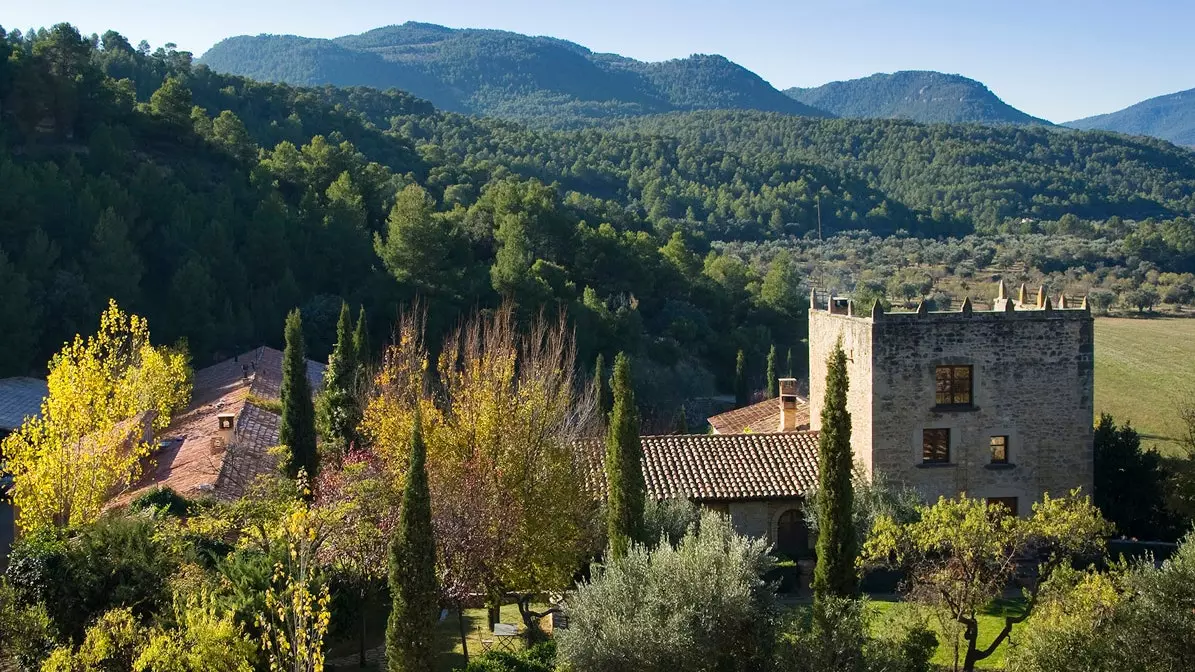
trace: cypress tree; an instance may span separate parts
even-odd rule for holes
[[[363,304],[359,310],[359,315],[356,323],[356,327],[353,337],[353,347],[358,365],[362,368],[367,367],[371,360],[371,354],[368,339],[368,331],[366,319],[366,312]]]
[[[774,344],[770,346],[767,358],[767,366],[766,373],[767,379],[766,390],[767,398],[772,399],[778,397],[778,378],[776,364],[777,352]]]
[[[736,407],[741,407],[745,406],[749,403],[750,398],[745,369],[745,353],[740,349],[737,354],[734,386],[734,390]]]
[[[787,351],[785,371],[788,378],[795,378],[794,372],[793,351],[791,347]]]
[[[600,416],[603,420],[607,420],[612,407],[611,393],[609,385],[609,380],[605,374],[604,365],[604,358],[602,354],[598,354],[595,361],[593,385],[595,398]]]
[[[392,601],[386,636],[387,669],[391,672],[432,672],[435,666],[435,625],[439,608],[439,593],[435,575],[435,552],[426,461],[426,449],[422,438],[421,419],[417,409],[410,444],[410,466],[404,491],[398,525],[390,547],[388,580]]]
[[[322,437],[338,454],[343,455],[355,440],[357,427],[362,417],[356,394],[356,385],[359,366],[350,311],[347,303],[342,303],[337,329],[337,340],[328,361],[328,367],[325,373],[323,390],[320,394],[316,404],[318,428]]]
[[[848,598],[856,595],[858,579],[856,571],[857,543],[852,515],[853,493],[851,478],[852,463],[851,440],[851,417],[847,409],[847,393],[849,385],[846,369],[846,358],[840,338],[827,362],[826,388],[819,437],[819,461],[817,562],[813,582],[815,615],[820,614],[824,599],[831,596]]]
[[[290,461],[287,466],[287,473],[293,478],[297,477],[300,470],[305,470],[308,480],[314,480],[318,470],[318,459],[314,412],[310,383],[307,376],[307,368],[300,310],[294,309],[288,314],[285,325],[285,347],[284,351],[281,390],[282,413],[279,434],[280,443],[286,445],[290,451]]]
[[[605,466],[609,492],[607,507],[607,524],[611,559],[623,558],[632,542],[642,542],[646,488],[642,468],[642,448],[639,435],[639,422],[631,379],[629,358],[623,353],[619,353],[615,360],[613,372],[613,402],[606,444]]]

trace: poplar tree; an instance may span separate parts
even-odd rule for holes
[[[324,386],[317,401],[317,424],[321,437],[338,455],[343,455],[355,441],[357,427],[361,419],[361,409],[356,392],[359,368],[350,310],[347,303],[342,303],[337,329],[337,340],[329,358],[324,380]]]
[[[767,358],[767,363],[766,374],[767,378],[766,385],[766,394],[768,399],[772,399],[778,396],[778,378],[776,365],[777,355],[775,344],[770,346]]]
[[[388,580],[392,601],[386,636],[387,669],[391,672],[432,672],[435,667],[435,627],[439,604],[439,593],[435,572],[435,550],[432,522],[430,494],[426,464],[426,450],[422,434],[421,417],[417,405],[410,441],[410,466],[403,495],[398,525],[390,548]]]
[[[734,386],[735,401],[736,407],[743,407],[749,403],[749,393],[746,376],[745,365],[745,353],[740,349],[737,354],[736,363]]]
[[[297,477],[300,470],[305,470],[309,481],[315,478],[318,468],[314,409],[307,369],[300,311],[295,309],[288,314],[285,325],[285,348],[283,358],[281,393],[282,412],[279,434],[280,443],[286,445],[290,451],[290,460],[287,466],[287,474],[293,478]]]
[[[639,435],[639,423],[631,378],[629,357],[624,353],[619,353],[615,360],[613,372],[613,408],[611,412],[606,445],[605,467],[609,491],[607,506],[607,523],[611,560],[625,556],[632,543],[642,541],[646,488],[642,468],[642,448]]]
[[[851,417],[847,409],[847,393],[849,384],[846,369],[846,358],[840,338],[827,361],[826,388],[819,435],[819,479],[817,505],[818,535],[816,550],[817,562],[813,582],[815,616],[823,614],[824,601],[829,597],[851,598],[857,594],[856,559],[858,555],[858,544],[852,516],[853,494],[852,486]]]
[[[601,418],[603,421],[607,420],[612,406],[611,393],[609,385],[609,380],[605,374],[604,363],[604,358],[602,354],[598,354],[595,361],[593,385],[594,395]]]

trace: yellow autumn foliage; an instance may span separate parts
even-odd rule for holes
[[[191,374],[186,354],[175,349],[152,346],[146,319],[122,312],[113,300],[102,315],[98,332],[86,339],[78,335],[49,361],[48,394],[41,404],[41,417],[29,419],[3,442],[2,450],[15,481],[11,493],[18,512],[17,524],[25,534],[44,527],[82,524],[96,519],[107,499],[128,487],[138,477],[140,460],[150,451],[140,423],[150,422],[154,431],[167,427],[173,414],[188,404],[191,388]]]
[[[470,534],[490,537],[489,541],[473,538],[470,546],[484,550],[486,576],[476,578],[490,594],[566,587],[593,543],[591,523],[596,502],[587,494],[583,457],[577,439],[593,431],[597,405],[574,380],[575,345],[571,331],[562,320],[554,324],[539,320],[521,330],[509,305],[487,314],[475,315],[445,341],[436,364],[438,374],[434,388],[425,382],[429,356],[422,342],[422,320],[408,316],[400,322],[396,343],[389,348],[362,423],[363,433],[382,457],[403,479],[415,406],[420,406],[434,512],[447,506],[443,498],[469,493],[475,517],[495,523],[472,528]]]

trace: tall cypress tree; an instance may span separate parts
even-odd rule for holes
[[[307,377],[307,368],[300,310],[294,309],[288,314],[285,325],[285,347],[284,351],[281,390],[282,412],[279,435],[280,443],[287,446],[291,453],[286,472],[293,478],[297,476],[300,470],[305,470],[309,481],[315,479],[318,469],[318,459],[314,412],[310,383]]]
[[[359,364],[356,350],[350,311],[347,303],[342,303],[337,329],[337,340],[330,356],[324,379],[324,386],[316,405],[318,430],[323,439],[338,454],[343,455],[356,440],[356,430],[361,418],[361,411],[356,392]]]
[[[410,443],[410,466],[404,491],[398,525],[390,547],[388,580],[392,601],[386,636],[387,669],[391,672],[432,672],[435,666],[435,627],[439,604],[439,593],[435,573],[435,552],[426,461],[426,449],[422,437],[421,418],[417,410]]]
[[[642,542],[646,488],[642,468],[642,448],[639,435],[639,421],[631,378],[629,357],[624,353],[619,353],[615,360],[613,372],[613,402],[606,444],[605,467],[609,491],[607,506],[607,523],[611,560],[623,557],[633,542]]]
[[[742,407],[748,405],[750,398],[746,375],[746,364],[744,351],[740,349],[737,354],[734,386],[734,390],[736,407]]]
[[[849,385],[846,369],[846,358],[840,338],[827,361],[826,388],[819,437],[819,462],[817,563],[813,581],[815,617],[828,597],[852,597],[857,594],[858,582],[856,567],[858,548],[852,515],[853,495],[852,481],[851,416],[847,409],[847,393]]]
[[[367,367],[372,358],[368,338],[368,332],[365,307],[362,305],[359,310],[359,315],[356,323],[356,327],[353,337],[353,347],[356,354],[356,359],[360,367]]]
[[[607,420],[612,407],[611,393],[609,385],[609,380],[605,373],[604,362],[604,358],[602,354],[598,354],[595,361],[593,385],[595,398],[600,416],[602,420]]]
[[[777,366],[777,354],[775,344],[770,346],[767,358],[767,364],[766,373],[767,379],[766,390],[767,398],[772,399],[778,397],[778,378],[776,364]]]
[[[795,378],[794,371],[793,351],[791,347],[787,351],[785,371],[787,378]]]

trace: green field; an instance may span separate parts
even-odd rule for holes
[[[1023,607],[1023,601],[1019,599],[997,599],[978,615],[979,633],[978,641],[981,647],[986,647],[1004,627],[1004,615],[1018,615]],[[954,669],[955,648],[947,637],[943,636],[936,618],[929,617],[929,625],[938,633],[939,645],[932,662],[943,669]],[[1005,665],[1005,655],[1009,647],[1008,639],[989,657],[977,662],[977,669],[1003,669]],[[880,616],[893,608],[900,602],[878,598],[869,604]],[[958,640],[960,661],[966,650],[966,646],[960,634]],[[1016,624],[1012,630],[1009,640],[1015,640],[1023,624]],[[884,627],[882,619],[877,619],[872,628]]]
[[[1095,326],[1095,413],[1111,413],[1118,423],[1128,420],[1141,433],[1143,446],[1156,446],[1163,454],[1173,455],[1178,452],[1181,433],[1177,410],[1180,398],[1187,394],[1195,394],[1195,318],[1158,318],[1148,319],[1116,318],[1096,318]]]

